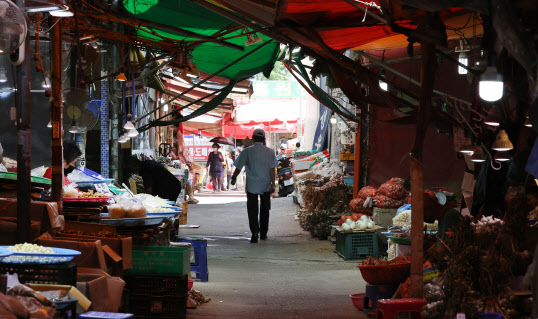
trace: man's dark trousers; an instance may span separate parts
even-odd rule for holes
[[[249,220],[249,224],[252,234],[259,234],[263,237],[267,236],[269,220],[270,202],[270,191],[262,194],[254,194],[247,192],[247,207]],[[258,210],[258,195],[261,201],[260,206]],[[258,219],[258,212],[259,210],[259,222]]]

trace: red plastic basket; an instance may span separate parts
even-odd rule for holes
[[[406,263],[401,263],[385,265],[358,265],[358,267],[364,280],[371,285],[391,285],[398,284],[404,274],[409,266],[409,262],[404,262]]]
[[[357,294],[349,295],[352,300],[353,305],[359,310],[363,310],[363,305],[365,294],[366,293],[361,293]]]
[[[71,202],[88,203],[86,202],[95,203],[99,203],[106,202],[110,199],[114,197],[112,196],[108,196],[106,197],[85,198],[65,198],[64,196],[63,201],[66,202]]]

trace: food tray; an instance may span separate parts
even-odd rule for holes
[[[0,247],[0,261],[1,261],[5,258],[10,256],[14,253],[12,251],[6,248],[2,247]]]
[[[38,184],[51,185],[51,180],[47,178],[32,176],[31,177],[31,182],[34,183]],[[4,172],[0,172],[0,179],[10,180],[13,181],[17,181],[17,175],[16,173]]]
[[[157,226],[161,224],[165,218],[161,217],[146,217],[142,218],[134,218],[112,219],[100,219],[97,223],[111,225],[120,228],[145,228],[150,227]]]
[[[410,238],[398,237],[389,237],[392,243],[402,245],[411,245],[411,240]]]
[[[66,202],[70,202],[89,203],[100,203],[107,202],[108,200],[113,198],[113,196],[108,196],[106,197],[86,198],[65,198],[64,196],[63,201]]]
[[[177,216],[178,214],[178,212],[160,213],[151,213],[147,212],[147,217],[144,218],[158,218],[156,217],[165,218],[172,218]],[[109,214],[107,213],[101,213],[100,216],[101,217],[109,218]],[[138,219],[140,218],[121,218],[124,219],[128,219],[133,220]],[[115,220],[122,220],[120,219],[112,219]],[[110,219],[104,219],[107,220],[112,220]]]
[[[70,261],[76,256],[81,254],[79,251],[68,249],[52,247],[46,247],[51,249],[55,252],[54,254],[46,253],[34,253],[12,252],[12,255],[3,259],[2,261],[3,263],[24,264],[50,264],[65,263]],[[0,248],[8,249],[9,246],[0,246]]]

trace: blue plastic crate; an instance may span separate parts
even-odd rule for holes
[[[92,311],[79,315],[78,318],[81,319],[125,319],[134,318],[134,314],[120,313],[102,312],[98,312]]]
[[[353,186],[354,184],[354,177],[344,177],[343,180],[344,178],[344,183],[347,185]]]
[[[356,259],[364,259],[371,256],[375,257],[379,256],[379,245],[377,232],[369,232],[347,233],[336,230],[336,251],[342,258],[351,260]]]

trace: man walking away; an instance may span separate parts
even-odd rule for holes
[[[213,185],[213,193],[220,192],[222,185],[222,177],[224,165],[223,166],[224,160],[223,154],[219,152],[220,145],[216,143],[212,147],[214,151],[209,154],[206,166],[209,170],[211,178]]]
[[[246,182],[247,206],[250,230],[252,231],[251,243],[258,243],[258,236],[263,240],[267,239],[267,235],[269,222],[270,200],[270,196],[275,190],[275,169],[279,164],[272,149],[265,146],[265,132],[261,129],[256,129],[253,133],[252,139],[254,144],[243,151],[236,160],[234,164],[236,168],[231,181],[232,185],[236,185],[236,180],[243,167],[246,167],[247,180]],[[258,210],[258,197],[260,197],[260,206]]]

